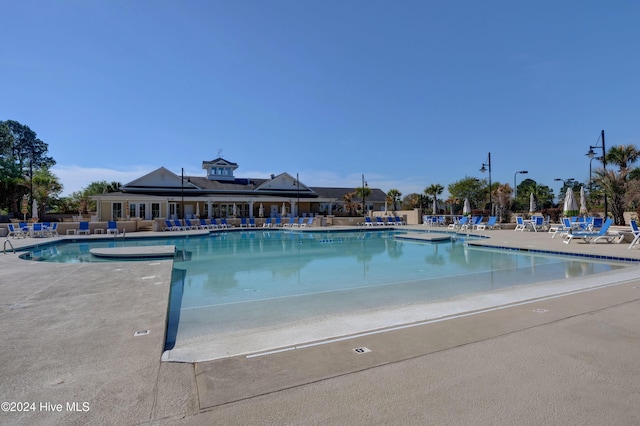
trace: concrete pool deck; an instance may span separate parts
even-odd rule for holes
[[[172,260],[148,260],[129,262],[62,264],[23,261],[12,253],[0,255],[0,330],[4,338],[0,350],[0,400],[16,411],[0,411],[0,424],[165,424],[169,425],[240,424],[477,424],[640,424],[640,294],[640,274],[620,284],[532,302],[407,328],[252,358],[242,356],[197,363],[161,362]],[[545,233],[487,230],[476,233],[490,236],[483,245],[640,259],[640,249],[627,250],[627,244],[585,244],[577,240],[567,245]],[[34,240],[10,240],[16,248]],[[427,226],[407,226],[402,229],[426,230]]]

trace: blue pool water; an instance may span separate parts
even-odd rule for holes
[[[89,248],[139,245],[175,245],[181,257],[174,262],[173,294],[171,302],[174,322],[167,338],[178,347],[209,339],[233,341],[239,334],[248,334],[251,329],[266,337],[265,331],[285,328],[291,324],[304,325],[329,318],[351,318],[355,313],[374,312],[395,307],[453,299],[462,296],[574,277],[582,277],[623,268],[626,264],[563,256],[551,256],[514,251],[495,250],[465,245],[462,239],[443,242],[417,242],[395,239],[396,231],[319,232],[259,231],[221,233],[185,238],[159,238],[121,241],[106,240],[93,242],[83,241],[46,246],[39,250],[32,250],[32,257],[39,260],[57,262],[103,262],[89,253]],[[263,342],[267,348],[272,342]]]

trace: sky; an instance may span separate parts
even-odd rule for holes
[[[491,158],[491,182],[519,183],[526,177],[559,192],[562,178],[589,181],[589,146],[602,146],[600,134],[604,129],[606,146],[640,144],[640,1],[539,1],[323,0],[153,0],[21,0],[0,0],[3,18],[0,32],[4,44],[0,58],[0,120],[15,120],[30,127],[47,146],[56,163],[52,170],[68,195],[98,181],[127,183],[162,166],[185,175],[206,176],[201,163],[220,156],[239,165],[235,177],[267,178],[287,171],[308,186],[359,187],[363,176],[370,187],[418,194],[432,184],[448,185],[467,177],[490,178],[478,170]],[[593,170],[602,166],[594,159]]]

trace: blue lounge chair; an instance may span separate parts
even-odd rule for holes
[[[496,229],[494,228],[498,227],[497,222],[497,216],[490,216],[487,221],[486,223],[481,223],[477,225],[476,224],[476,229],[481,230],[492,229]]]
[[[380,216],[376,216],[376,220],[375,224],[379,226],[385,226],[385,222]]]
[[[170,220],[165,220],[165,226],[161,229],[164,231],[172,231],[176,230],[173,228],[175,228],[173,224]]]
[[[192,220],[188,219],[185,219],[185,228],[191,230],[195,230],[200,229],[200,226],[196,223],[190,221]]]
[[[9,223],[8,226],[8,233],[7,237],[18,238],[23,238],[27,236],[27,235],[22,229],[14,227],[13,223]]]
[[[395,217],[391,216],[390,216],[387,218],[386,225],[391,226],[395,226],[396,224],[396,222]]]
[[[276,216],[275,221],[275,222],[274,226],[277,227],[281,227],[282,225],[281,217],[280,216]]]
[[[365,219],[365,223],[364,221],[365,226],[373,226],[373,222],[372,222],[370,217],[366,216]]]
[[[59,235],[57,230],[58,226],[58,222],[53,222],[45,231],[46,235],[52,237],[58,237]]]
[[[629,244],[628,249],[632,248],[640,242],[640,229],[637,224],[636,220],[632,220],[630,221],[631,231],[633,235],[633,239],[631,243]]]
[[[186,228],[181,222],[179,219],[174,219],[173,222],[174,227],[177,228],[174,230],[186,230]]]
[[[264,228],[270,228],[272,225],[272,221],[270,217],[269,217],[265,219],[265,223],[263,225]]]
[[[250,218],[249,221],[249,227],[256,227],[255,218]]]
[[[107,228],[107,234],[113,234],[117,235],[119,232],[117,227],[117,223],[114,221],[108,221]]]
[[[31,230],[31,236],[34,237],[45,237],[44,227],[43,227],[42,223],[41,223],[35,222],[37,223],[33,223]]]
[[[77,231],[78,236],[79,235],[82,234],[89,235],[90,233],[89,222],[83,221],[79,223],[79,227]]]
[[[313,226],[313,216],[309,216],[306,221],[307,222],[302,221],[304,222],[300,225],[302,227]]]
[[[206,219],[202,218],[200,220],[200,228],[203,229],[213,229],[216,227],[212,224],[207,224]]]
[[[242,217],[240,223],[240,227],[242,228],[247,227],[247,222],[246,218]]]
[[[221,218],[220,223],[220,228],[225,228],[225,229],[230,227],[231,226],[227,223],[226,218]]]
[[[563,241],[565,244],[569,244],[573,239],[582,239],[587,242],[593,244],[597,243],[601,239],[606,241],[606,242],[610,243],[618,239],[621,241],[621,235],[619,232],[609,233],[609,227],[612,225],[613,221],[612,219],[608,218],[605,222],[602,227],[598,232],[592,231],[574,231],[570,230],[564,238]]]
[[[522,231],[526,230],[527,227],[522,216],[517,216],[516,219],[516,226],[514,230],[517,231]]]

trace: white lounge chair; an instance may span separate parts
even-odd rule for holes
[[[621,243],[622,236],[618,231],[609,233],[609,228],[613,222],[609,217],[598,232],[592,231],[569,231],[562,241],[566,244],[569,244],[574,239],[582,239],[587,242],[593,244],[597,243],[601,239],[609,243],[616,241]]]

